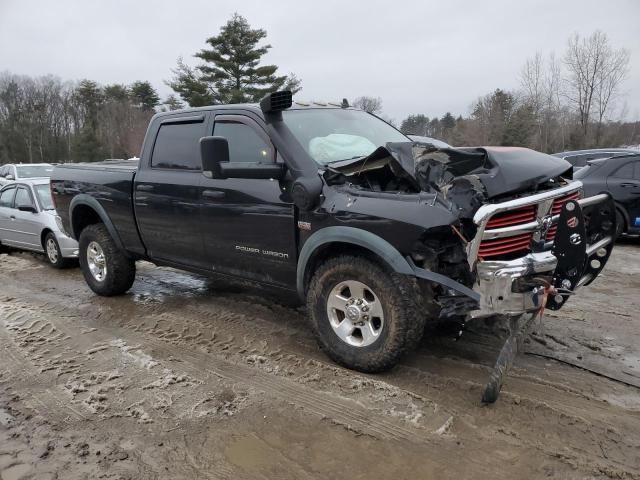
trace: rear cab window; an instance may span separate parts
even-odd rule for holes
[[[151,168],[183,170],[188,171],[201,171],[201,165],[199,140],[206,135],[203,117],[193,117],[193,119],[169,119],[161,124],[156,137],[151,158]]]

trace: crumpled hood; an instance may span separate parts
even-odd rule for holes
[[[567,161],[526,148],[514,147],[487,147],[437,148],[430,144],[415,142],[403,142],[401,143],[389,143],[384,147],[380,147],[366,157],[355,160],[331,164],[331,167],[349,176],[388,165],[396,175],[409,176],[419,190],[448,194],[453,190],[470,189],[482,194],[486,200],[507,194],[533,190],[553,178],[560,176],[571,179],[572,167]]]

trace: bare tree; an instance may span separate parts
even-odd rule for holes
[[[370,113],[378,114],[382,112],[382,99],[379,97],[362,96],[355,99],[353,103],[353,106],[360,109]]]
[[[596,144],[600,141],[603,123],[606,115],[619,93],[620,87],[628,72],[628,66],[630,57],[628,51],[624,49],[618,50],[611,50],[603,68],[599,73],[596,88],[595,101],[598,117],[596,135]]]
[[[587,140],[592,112],[598,103],[602,107],[602,114],[598,106],[597,114],[604,118],[611,99],[617,91],[626,73],[629,57],[625,49],[613,50],[609,44],[607,34],[597,31],[587,38],[582,38],[577,34],[570,38],[568,44],[564,59],[568,71],[566,97],[576,108],[581,129],[583,147]],[[602,89],[602,100],[598,98]]]

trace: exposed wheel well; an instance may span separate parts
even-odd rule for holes
[[[73,209],[72,216],[72,226],[74,238],[79,239],[81,233],[87,226],[98,223],[102,223],[102,220],[96,211],[92,207],[80,204]]]
[[[46,251],[45,241],[46,237],[49,233],[52,233],[52,230],[48,228],[46,228],[41,232],[40,241],[41,239],[41,244],[44,250]]]
[[[346,242],[329,242],[318,247],[312,254],[309,259],[305,268],[304,279],[304,291],[307,291],[311,278],[319,266],[325,261],[340,255],[348,255],[361,256],[377,263],[387,270],[389,266],[381,257],[370,250],[362,246]]]

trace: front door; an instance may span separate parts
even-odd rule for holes
[[[37,211],[35,200],[27,186],[21,185],[17,187],[13,208],[10,214],[11,235],[15,246],[32,250],[42,250],[42,246],[40,241],[41,225],[39,218],[39,214],[31,211],[23,211],[19,210],[20,206],[33,208]]]
[[[201,224],[204,252],[209,264],[209,269],[278,286],[291,287],[295,285],[296,249],[294,207],[285,188],[286,182],[273,179],[210,179],[203,176],[201,182]],[[246,115],[225,112],[224,116],[216,114],[213,135],[227,138],[229,146],[230,162],[278,162],[276,151],[258,120]]]
[[[195,267],[200,267],[204,263],[199,226],[199,185],[202,177],[199,147],[199,140],[206,135],[205,116],[201,115],[169,117],[161,123],[157,131],[152,152],[136,176],[134,188],[135,210],[141,237],[150,258],[156,261]]]

